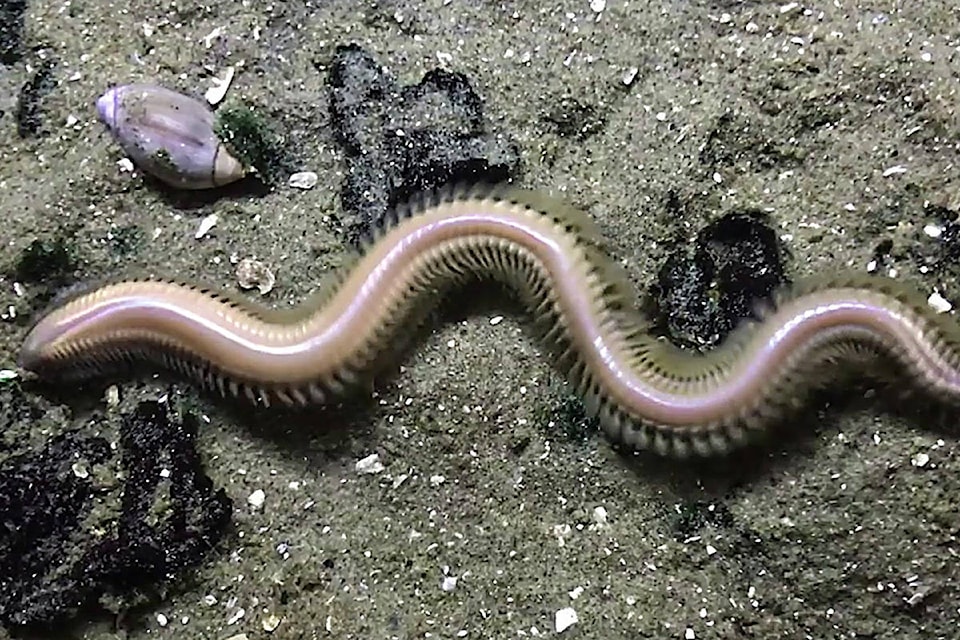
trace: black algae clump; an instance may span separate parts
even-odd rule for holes
[[[86,429],[65,432],[50,439],[41,449],[15,452],[0,463],[0,577],[0,623],[10,631],[52,631],[65,638],[64,625],[89,622],[94,616],[112,616],[164,596],[174,582],[214,550],[228,527],[233,505],[222,489],[215,489],[204,471],[193,441],[200,421],[190,413],[177,422],[169,413],[166,404],[145,401],[121,419],[119,445],[115,451],[106,439],[85,434]],[[3,433],[32,428],[38,412],[16,388],[5,395],[0,417]],[[14,440],[0,441],[0,453],[7,453]]]
[[[32,77],[22,86],[18,96],[16,115],[18,135],[22,138],[35,137],[44,134],[42,120],[42,109],[44,97],[54,89],[56,85],[53,73],[56,65],[52,60],[48,59],[43,61]]]
[[[27,7],[26,0],[3,0],[0,4],[0,64],[10,65],[19,61],[24,53],[22,45],[24,26],[24,18]]]
[[[37,238],[29,244],[22,252],[11,273],[14,279],[21,282],[40,283],[56,285],[61,285],[68,280],[77,267],[77,263],[69,248],[65,237],[61,234],[52,241],[45,241]]]
[[[730,212],[702,229],[697,237],[692,251],[683,246],[670,256],[659,271],[655,291],[659,329],[666,332],[677,345],[698,349],[715,347],[746,318],[756,318],[756,307],[772,302],[774,292],[787,283],[779,240],[766,215],[758,210]]]

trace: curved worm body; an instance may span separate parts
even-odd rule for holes
[[[302,405],[327,402],[351,388],[368,382],[394,359],[416,327],[447,291],[477,279],[495,279],[507,285],[524,303],[556,363],[612,439],[632,447],[677,456],[720,454],[748,440],[750,433],[770,425],[803,401],[804,397],[868,355],[885,355],[900,364],[902,379],[944,401],[960,401],[960,328],[932,311],[919,294],[887,279],[840,275],[793,288],[757,323],[747,323],[720,347],[707,354],[687,353],[644,332],[642,320],[633,310],[634,295],[624,275],[603,249],[601,236],[585,214],[536,193],[494,188],[461,192],[446,189],[405,206],[334,285],[293,311],[270,310],[194,284],[157,280],[133,280],[104,285],[60,303],[32,328],[22,347],[18,365],[42,377],[63,379],[98,375],[121,362],[148,361],[175,368],[226,394],[244,395],[255,401]]]

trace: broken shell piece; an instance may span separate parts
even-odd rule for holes
[[[207,189],[225,185],[243,178],[247,172],[245,168],[220,141],[214,130],[214,114],[205,102],[156,85],[134,84],[111,88],[97,100],[97,109],[101,120],[121,147],[139,168],[171,186],[183,189]]]
[[[257,260],[250,258],[245,258],[239,262],[236,271],[236,277],[241,288],[248,289],[256,287],[263,296],[268,293],[273,289],[275,282],[275,277],[271,270],[263,263]]]
[[[318,182],[318,176],[315,172],[309,171],[303,171],[292,174],[287,183],[292,187],[304,190],[312,189]]]

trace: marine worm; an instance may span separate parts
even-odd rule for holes
[[[371,385],[375,375],[391,364],[440,300],[452,290],[482,279],[499,281],[522,301],[554,362],[614,443],[676,457],[719,455],[745,443],[798,408],[811,391],[832,382],[841,374],[892,374],[943,403],[960,401],[960,327],[930,309],[918,291],[889,279],[851,274],[817,278],[788,288],[758,321],[747,321],[720,346],[706,353],[685,351],[647,332],[624,270],[609,256],[598,228],[585,213],[542,194],[503,186],[464,189],[444,188],[398,207],[353,263],[329,286],[293,310],[277,310],[182,280],[136,279],[105,284],[60,301],[31,328],[19,354],[19,367],[47,379],[68,380],[102,375],[118,366],[138,363],[173,368],[224,394],[245,396],[255,403],[299,405],[332,402],[350,389]]]

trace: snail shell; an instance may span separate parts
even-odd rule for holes
[[[197,190],[219,187],[243,178],[247,172],[243,164],[234,157],[217,136],[214,129],[214,114],[207,104],[195,98],[158,86],[146,84],[130,84],[111,88],[97,100],[97,110],[101,120],[124,151],[141,170],[176,188]]]

